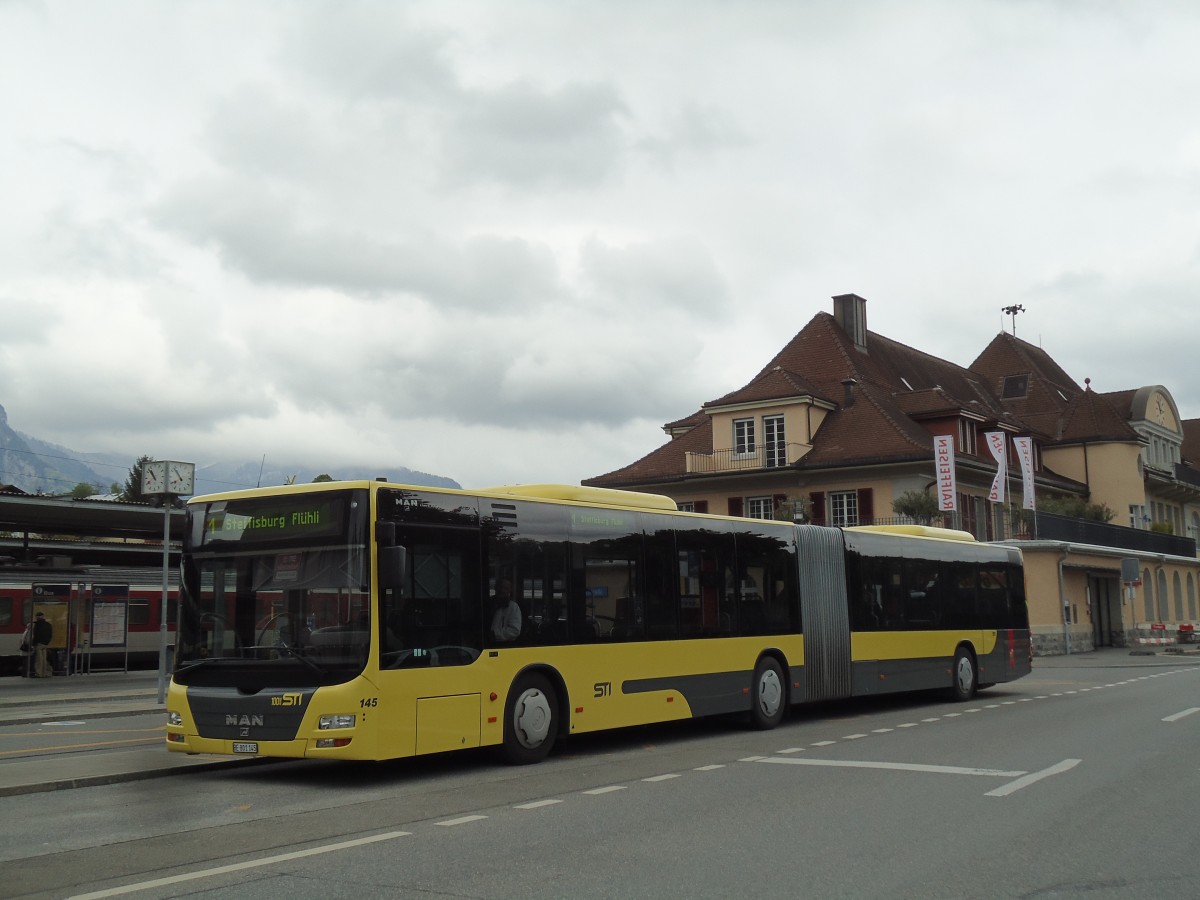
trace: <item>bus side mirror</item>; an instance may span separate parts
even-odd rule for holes
[[[403,587],[406,581],[407,567],[407,549],[402,546],[379,546],[378,551],[378,581],[380,590],[399,589]]]

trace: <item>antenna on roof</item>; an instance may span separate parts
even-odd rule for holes
[[[1023,305],[1011,305],[1002,308],[1002,312],[1012,318],[1012,333],[1015,338],[1016,334],[1015,329],[1015,318],[1017,314],[1025,311]]]
[[[265,452],[262,459],[262,461],[260,464],[260,472],[258,478],[258,482],[255,487],[261,487],[261,481],[263,470],[265,466]]]

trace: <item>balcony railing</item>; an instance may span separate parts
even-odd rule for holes
[[[760,443],[751,451],[720,450],[709,453],[689,452],[685,454],[688,474],[710,474],[785,467],[799,460],[811,445],[781,442]]]

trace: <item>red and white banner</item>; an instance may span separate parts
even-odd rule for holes
[[[1034,481],[1033,439],[1029,437],[1014,437],[1014,443],[1022,472],[1023,488],[1023,508],[1032,510],[1036,508]]]
[[[934,437],[935,465],[938,488],[939,509],[944,512],[957,510],[956,492],[954,435],[939,435]]]
[[[1006,434],[1002,432],[986,432],[985,437],[988,446],[997,464],[997,471],[992,484],[989,496],[990,501],[996,503],[1003,503],[1007,472]]]

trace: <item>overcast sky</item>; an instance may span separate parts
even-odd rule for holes
[[[870,329],[966,366],[1006,324],[1001,307],[1021,303],[1017,336],[1042,345],[1075,379],[1103,392],[1164,383],[1187,417],[1200,417],[1200,11],[1196,2],[700,2],[186,2],[0,0],[0,399],[14,428],[72,448],[197,461],[300,460],[336,475],[339,465],[409,466],[474,486],[531,481],[575,482],[626,465],[666,440],[660,426],[741,385],[838,293],[866,296]]]

